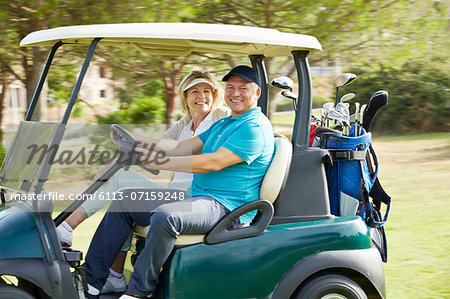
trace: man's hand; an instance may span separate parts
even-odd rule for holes
[[[169,160],[170,159],[166,158],[166,153],[163,151],[159,151],[155,150],[153,145],[150,149],[139,147],[135,148],[135,152],[139,153],[140,155],[138,160],[148,168],[157,170],[161,169],[161,165],[162,165],[168,162]]]

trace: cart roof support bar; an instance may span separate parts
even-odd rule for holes
[[[264,113],[268,118],[269,114],[269,110],[268,87],[268,81],[267,74],[264,63],[265,56],[263,55],[250,55],[249,57],[251,61],[252,65],[252,66],[257,72],[261,79],[261,95],[258,101],[258,106],[262,107],[261,108],[262,113]]]
[[[55,54],[57,50],[63,43],[60,41],[54,45],[49,53],[43,70],[40,77],[34,93],[29,107],[26,114],[25,119],[25,121],[30,121],[32,117],[34,111],[39,97],[43,87],[45,81],[49,70],[53,60]]]
[[[309,142],[310,120],[312,109],[312,87],[311,78],[307,56],[310,51],[292,51],[296,67],[299,87],[298,93],[297,108],[293,130],[293,135],[292,140],[294,153],[300,150],[304,150],[308,148]]]

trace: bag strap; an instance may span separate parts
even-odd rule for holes
[[[360,194],[366,213],[366,217],[365,221],[369,227],[377,228],[383,226],[387,221],[389,217],[390,213],[391,202],[391,198],[384,190],[379,182],[377,177],[371,189],[370,194],[367,190],[364,180],[360,183]],[[381,218],[381,202],[386,203],[386,210],[385,215]],[[360,165],[362,174],[364,178],[363,168],[362,161],[360,161]],[[369,199],[369,195],[372,198],[373,206]]]
[[[329,152],[332,160],[334,161],[345,160],[357,160],[361,161],[366,159],[367,151],[368,150],[361,151],[357,151],[345,149],[328,149]]]

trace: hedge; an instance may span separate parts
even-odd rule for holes
[[[352,102],[359,101],[361,105],[367,102],[371,94],[378,90],[386,90],[390,93],[389,104],[379,111],[373,123],[373,130],[385,133],[401,133],[450,132],[450,71],[441,60],[429,61],[412,61],[398,68],[391,68],[385,65],[381,65],[374,70],[354,69],[349,71],[357,74],[359,78],[352,84],[340,89],[340,95],[350,92],[354,92],[358,95]]]

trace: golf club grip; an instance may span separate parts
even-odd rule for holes
[[[363,119],[363,127],[368,133],[370,130],[370,128],[373,120],[376,113],[380,108],[388,103],[388,99],[389,95],[387,91],[382,90],[378,90],[380,91],[375,92],[371,97],[364,112]]]

